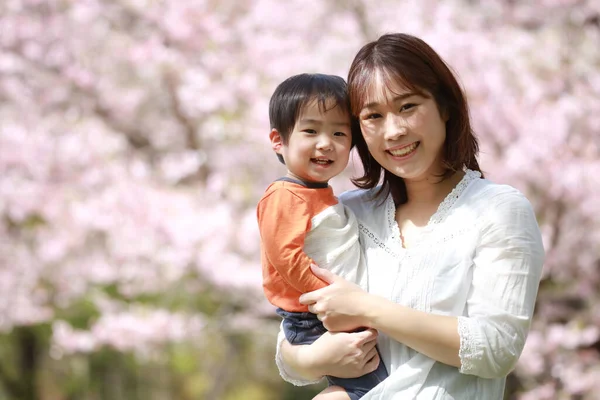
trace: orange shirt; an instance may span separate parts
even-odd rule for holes
[[[263,278],[263,287],[266,298],[274,305],[290,312],[308,312],[308,307],[299,303],[298,299],[301,294],[325,287],[327,284],[315,276],[310,269],[310,265],[314,261],[304,253],[304,243],[306,234],[312,229],[312,219],[327,208],[335,205],[339,202],[334,195],[331,187],[307,187],[299,183],[292,182],[286,178],[282,178],[269,186],[257,206],[257,215],[261,241],[261,255]]]

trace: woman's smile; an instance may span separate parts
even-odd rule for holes
[[[399,146],[385,150],[390,154],[397,159],[406,159],[413,155],[416,151],[419,146],[420,142],[416,141],[407,145]]]

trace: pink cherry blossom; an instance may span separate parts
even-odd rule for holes
[[[121,0],[116,2],[7,0],[0,7],[0,333],[16,327],[48,323],[54,328],[50,356],[58,358],[74,353],[90,353],[106,347],[145,355],[167,343],[191,341],[223,329],[248,330],[274,312],[262,296],[259,242],[255,218],[255,204],[269,183],[285,172],[269,147],[268,100],[275,87],[282,79],[299,72],[323,72],[345,76],[353,56],[363,44],[385,32],[402,31],[420,36],[433,46],[455,71],[468,96],[473,123],[481,144],[481,165],[488,178],[517,187],[528,196],[537,214],[547,254],[537,310],[528,342],[516,370],[521,399],[590,398],[600,391],[598,294],[600,251],[600,30],[598,26],[600,3],[593,0],[550,0],[526,2],[446,0],[375,1],[174,1]],[[179,291],[192,298],[215,292],[224,304],[244,304],[234,323],[221,323],[201,309],[168,310],[159,302],[137,303],[144,296],[166,297]],[[63,311],[89,301],[99,311],[86,328],[75,329]],[[345,173],[331,181],[336,193],[353,188],[348,178],[361,172],[355,154]]]

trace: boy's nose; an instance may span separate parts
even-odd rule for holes
[[[330,138],[326,137],[321,137],[318,142],[317,144],[317,148],[320,150],[330,150],[331,148],[331,142]]]

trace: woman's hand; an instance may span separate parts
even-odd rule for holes
[[[332,332],[352,331],[367,326],[366,318],[362,310],[364,304],[369,295],[358,286],[334,274],[327,270],[320,268],[315,265],[311,265],[311,269],[316,276],[322,280],[331,284],[327,287],[311,292],[303,294],[300,298],[300,303],[308,305],[309,311],[317,315],[318,319],[322,321],[325,328]]]
[[[298,346],[298,363],[313,372],[318,371],[319,376],[328,375],[343,378],[355,378],[376,370],[380,361],[379,355],[376,348],[377,340],[377,331],[370,329],[365,331],[350,333],[340,332],[336,333],[326,332],[312,344],[307,346]]]

